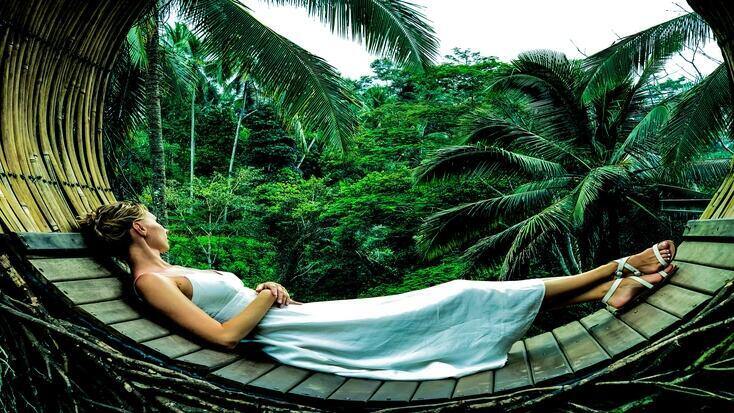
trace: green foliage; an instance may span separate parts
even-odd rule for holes
[[[632,95],[634,107],[655,106],[647,112],[636,109],[625,115],[617,104],[604,120],[582,101],[578,82],[584,68],[560,55],[525,55],[525,75],[515,66],[459,48],[442,64],[420,72],[399,68],[385,59],[373,62],[374,75],[350,83],[351,92],[360,99],[359,123],[347,154],[327,146],[320,135],[304,128],[296,118],[284,119],[279,99],[267,100],[247,78],[226,78],[222,67],[213,71],[194,102],[197,146],[192,198],[188,174],[191,100],[167,93],[162,104],[168,166],[171,261],[183,265],[221,269],[239,274],[249,286],[268,280],[283,283],[301,302],[397,294],[460,278],[496,280],[506,277],[506,268],[487,259],[487,251],[529,264],[518,268],[517,276],[552,276],[587,266],[578,253],[610,237],[611,219],[630,228],[653,222],[665,231],[640,205],[647,208],[661,192],[644,185],[655,180],[654,169],[633,174],[642,165],[626,155],[659,139],[659,132],[674,112],[673,99],[691,85],[673,80],[637,88],[633,82],[608,91],[616,103]],[[147,135],[138,131],[113,151],[118,170],[125,170],[131,193],[144,200],[150,200]],[[238,116],[243,116],[232,178],[226,177]],[[542,64],[551,65],[558,79],[534,80],[529,73],[542,70]],[[710,176],[715,160],[691,168],[688,176]],[[433,180],[430,185],[414,185],[414,176],[448,176],[452,179]],[[623,197],[631,187],[645,196],[639,205]],[[602,122],[617,134],[601,136],[596,132]],[[599,231],[577,232],[594,222],[602,222]],[[429,168],[425,161],[437,153],[443,161]],[[607,216],[610,200],[624,200],[615,204],[616,216]],[[571,107],[560,110],[556,103],[576,99]],[[421,254],[428,242],[433,243],[433,253]],[[430,227],[439,238],[425,236]],[[541,98],[547,105],[534,105]]]

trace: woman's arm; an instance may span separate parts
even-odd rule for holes
[[[145,298],[150,305],[164,313],[175,322],[193,333],[212,343],[231,349],[257,325],[275,301],[275,297],[269,289],[262,290],[255,299],[237,315],[224,323],[219,322],[211,317],[187,298],[176,286],[170,278],[152,273],[147,273],[140,275],[136,283],[137,288]]]

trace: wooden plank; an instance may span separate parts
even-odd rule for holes
[[[556,378],[567,376],[572,374],[572,370],[568,363],[555,338],[551,332],[546,332],[526,339],[525,343],[534,383],[536,384]]]
[[[143,342],[141,344],[153,349],[171,358],[179,357],[201,349],[201,346],[183,337],[174,334]]]
[[[232,363],[241,358],[243,356],[234,352],[225,352],[207,348],[203,348],[195,352],[174,358],[180,361],[186,362],[211,369],[216,369]]]
[[[504,367],[494,371],[494,392],[497,393],[506,390],[524,388],[522,387],[532,386],[532,380],[529,369],[526,350],[523,341],[517,341],[512,346],[508,354],[508,360]]]
[[[87,280],[65,281],[61,281],[53,284],[60,290],[73,302],[78,305],[94,302],[107,301],[122,297],[123,287],[121,280],[115,277],[104,278]]]
[[[98,262],[92,258],[88,257],[71,257],[69,258],[44,258],[30,259],[29,262],[47,279],[51,281],[77,280],[109,277],[113,275],[109,271]]]
[[[729,238],[734,240],[734,219],[728,218],[723,219],[717,219],[695,220],[688,221],[683,235],[685,239],[703,238],[707,237],[724,239]]]
[[[19,232],[17,235],[21,244],[28,254],[36,253],[40,253],[52,251],[80,251],[88,249],[80,233],[72,232],[45,233],[31,232]]]
[[[580,322],[591,334],[610,356],[614,357],[637,346],[645,341],[644,337],[633,329],[615,317],[606,309],[602,309],[581,319]]]
[[[416,381],[385,381],[376,392],[372,396],[368,401],[409,401],[413,395],[419,383]]]
[[[686,241],[680,245],[675,257],[675,261],[680,261],[713,267],[734,270],[734,244],[711,241]]]
[[[413,401],[428,400],[441,400],[448,399],[451,397],[457,381],[456,379],[442,379],[438,380],[429,380],[420,382],[420,383],[411,400]]]
[[[170,331],[164,327],[149,320],[143,318],[135,320],[111,324],[110,326],[124,335],[137,342],[145,341],[162,337],[170,334]]]
[[[378,380],[354,378],[350,378],[339,387],[332,395],[327,398],[330,400],[359,401],[367,401],[381,385],[382,381]]]
[[[253,386],[263,388],[282,393],[287,392],[314,372],[312,371],[286,365],[281,365],[276,368],[269,371],[265,374],[257,378],[248,384]]]
[[[661,210],[668,212],[682,212],[699,214],[703,211],[710,201],[710,199],[663,199],[661,202]]]
[[[454,390],[453,398],[457,398],[482,394],[491,394],[494,387],[494,371],[486,370],[459,378],[455,389]]]
[[[237,382],[242,384],[246,384],[275,368],[277,365],[268,361],[254,360],[242,358],[215,371],[209,375]]]
[[[630,326],[645,337],[649,339],[677,322],[678,318],[647,303],[643,302],[621,315],[620,319]]]
[[[712,295],[730,281],[734,280],[734,271],[730,270],[715,268],[691,263],[675,261],[679,268],[669,281],[673,284],[686,288]]]
[[[646,300],[648,303],[680,318],[684,318],[686,315],[694,310],[711,298],[709,295],[690,290],[671,284],[666,284],[653,294]]]
[[[312,397],[322,399],[326,399],[330,395],[345,382],[347,378],[333,374],[318,372],[309,377],[305,380],[289,391],[289,393]]]
[[[579,372],[584,370],[599,363],[609,360],[609,356],[599,344],[582,325],[579,321],[574,321],[563,326],[558,327],[552,330],[552,332],[558,341],[570,365],[574,372]]]
[[[135,320],[133,319],[141,318],[141,314],[122,300],[118,299],[81,305],[77,307],[82,309],[106,324],[117,323],[117,322]]]

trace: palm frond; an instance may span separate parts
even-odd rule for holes
[[[666,104],[660,104],[648,112],[643,119],[638,122],[621,145],[616,148],[611,158],[611,163],[616,163],[622,160],[623,157],[629,154],[629,151],[633,151],[637,149],[644,151],[648,151],[655,146],[658,133],[663,129],[663,127],[669,119],[670,115],[670,107]]]
[[[572,215],[574,225],[578,228],[585,226],[589,220],[598,215],[601,203],[607,194],[614,191],[616,187],[623,187],[628,186],[629,180],[628,172],[624,168],[614,165],[606,165],[594,169],[589,172],[576,187],[573,192],[573,198],[574,202]]]
[[[543,251],[550,250],[550,242],[572,231],[572,225],[568,218],[572,200],[569,196],[565,196],[536,214],[497,233],[482,239],[466,250],[462,257],[473,267],[480,267],[486,264],[488,259],[504,254],[503,265],[506,279],[511,277],[518,265],[526,263],[531,259],[538,256],[543,256]]]
[[[589,77],[584,95],[584,100],[589,101],[603,94],[610,84],[615,84],[626,77],[631,73],[641,68],[649,61],[658,61],[662,58],[682,49],[684,45],[692,45],[708,41],[712,37],[711,29],[697,13],[688,13],[623,38],[606,48],[585,59],[584,66],[588,71]]]
[[[663,147],[664,163],[672,165],[679,165],[690,159],[695,159],[719,142],[721,138],[721,134],[726,132],[732,120],[730,110],[732,98],[728,84],[729,81],[726,66],[722,64],[699,83],[687,91],[677,103],[674,108],[669,121],[660,135],[666,138],[660,143]]]
[[[489,116],[485,111],[480,111],[472,115],[466,116],[462,121],[469,132],[464,139],[464,143],[481,143],[485,145],[494,145],[518,152],[555,162],[574,161],[585,165],[583,159],[577,155],[572,141],[567,139],[550,139],[536,134],[511,122]]]
[[[473,178],[491,175],[499,170],[504,170],[522,173],[529,176],[546,177],[560,176],[565,174],[565,169],[558,163],[539,158],[521,154],[494,147],[488,147],[478,144],[473,146],[471,145],[455,146],[439,149],[430,157],[424,160],[414,171],[414,177],[416,181],[427,181],[452,177],[465,176],[469,178]]]
[[[181,2],[180,15],[196,28],[195,32],[204,36],[204,49],[228,65],[237,66],[248,72],[265,92],[281,102],[284,119],[291,119],[298,115],[304,127],[309,130],[321,130],[330,144],[342,150],[347,147],[356,128],[357,121],[352,106],[358,104],[334,68],[320,58],[308,52],[272,30],[254,18],[246,7],[233,0],[186,0]]]
[[[433,64],[439,49],[438,39],[429,21],[421,10],[423,7],[404,0],[344,0],[338,1],[316,0],[264,0],[268,3],[282,5],[290,5],[307,8],[309,15],[317,18],[334,33],[340,36],[363,42],[369,52],[388,58],[401,64],[412,66],[421,69]]]
[[[518,192],[493,198],[467,203],[443,210],[426,218],[419,229],[416,239],[418,249],[429,258],[434,258],[461,246],[485,232],[499,220],[525,216],[539,209],[553,198],[555,192],[550,188],[538,189]]]
[[[536,121],[539,126],[535,132],[539,134],[568,139],[570,137],[581,142],[590,143],[593,135],[589,127],[590,123],[588,114],[579,97],[583,73],[578,62],[568,60],[564,54],[549,50],[535,50],[522,53],[512,62],[511,70],[499,76],[498,80],[489,87],[493,90],[519,90],[529,97],[531,107],[537,111]]]

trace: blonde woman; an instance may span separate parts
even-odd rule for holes
[[[510,346],[523,336],[541,308],[552,308],[600,299],[613,311],[624,306],[641,293],[654,287],[677,269],[670,263],[676,249],[672,241],[664,241],[638,254],[608,263],[578,275],[510,281],[455,280],[419,290],[389,296],[304,303],[293,300],[287,289],[275,282],[267,282],[248,289],[235,274],[214,270],[203,270],[172,265],[160,257],[169,249],[167,231],[141,203],[122,201],[100,207],[80,221],[81,230],[92,242],[125,259],[130,265],[133,288],[142,299],[185,329],[216,345],[231,349],[239,343],[258,343],[263,351],[284,364],[346,376],[386,380],[427,380],[462,376],[505,365]]]

